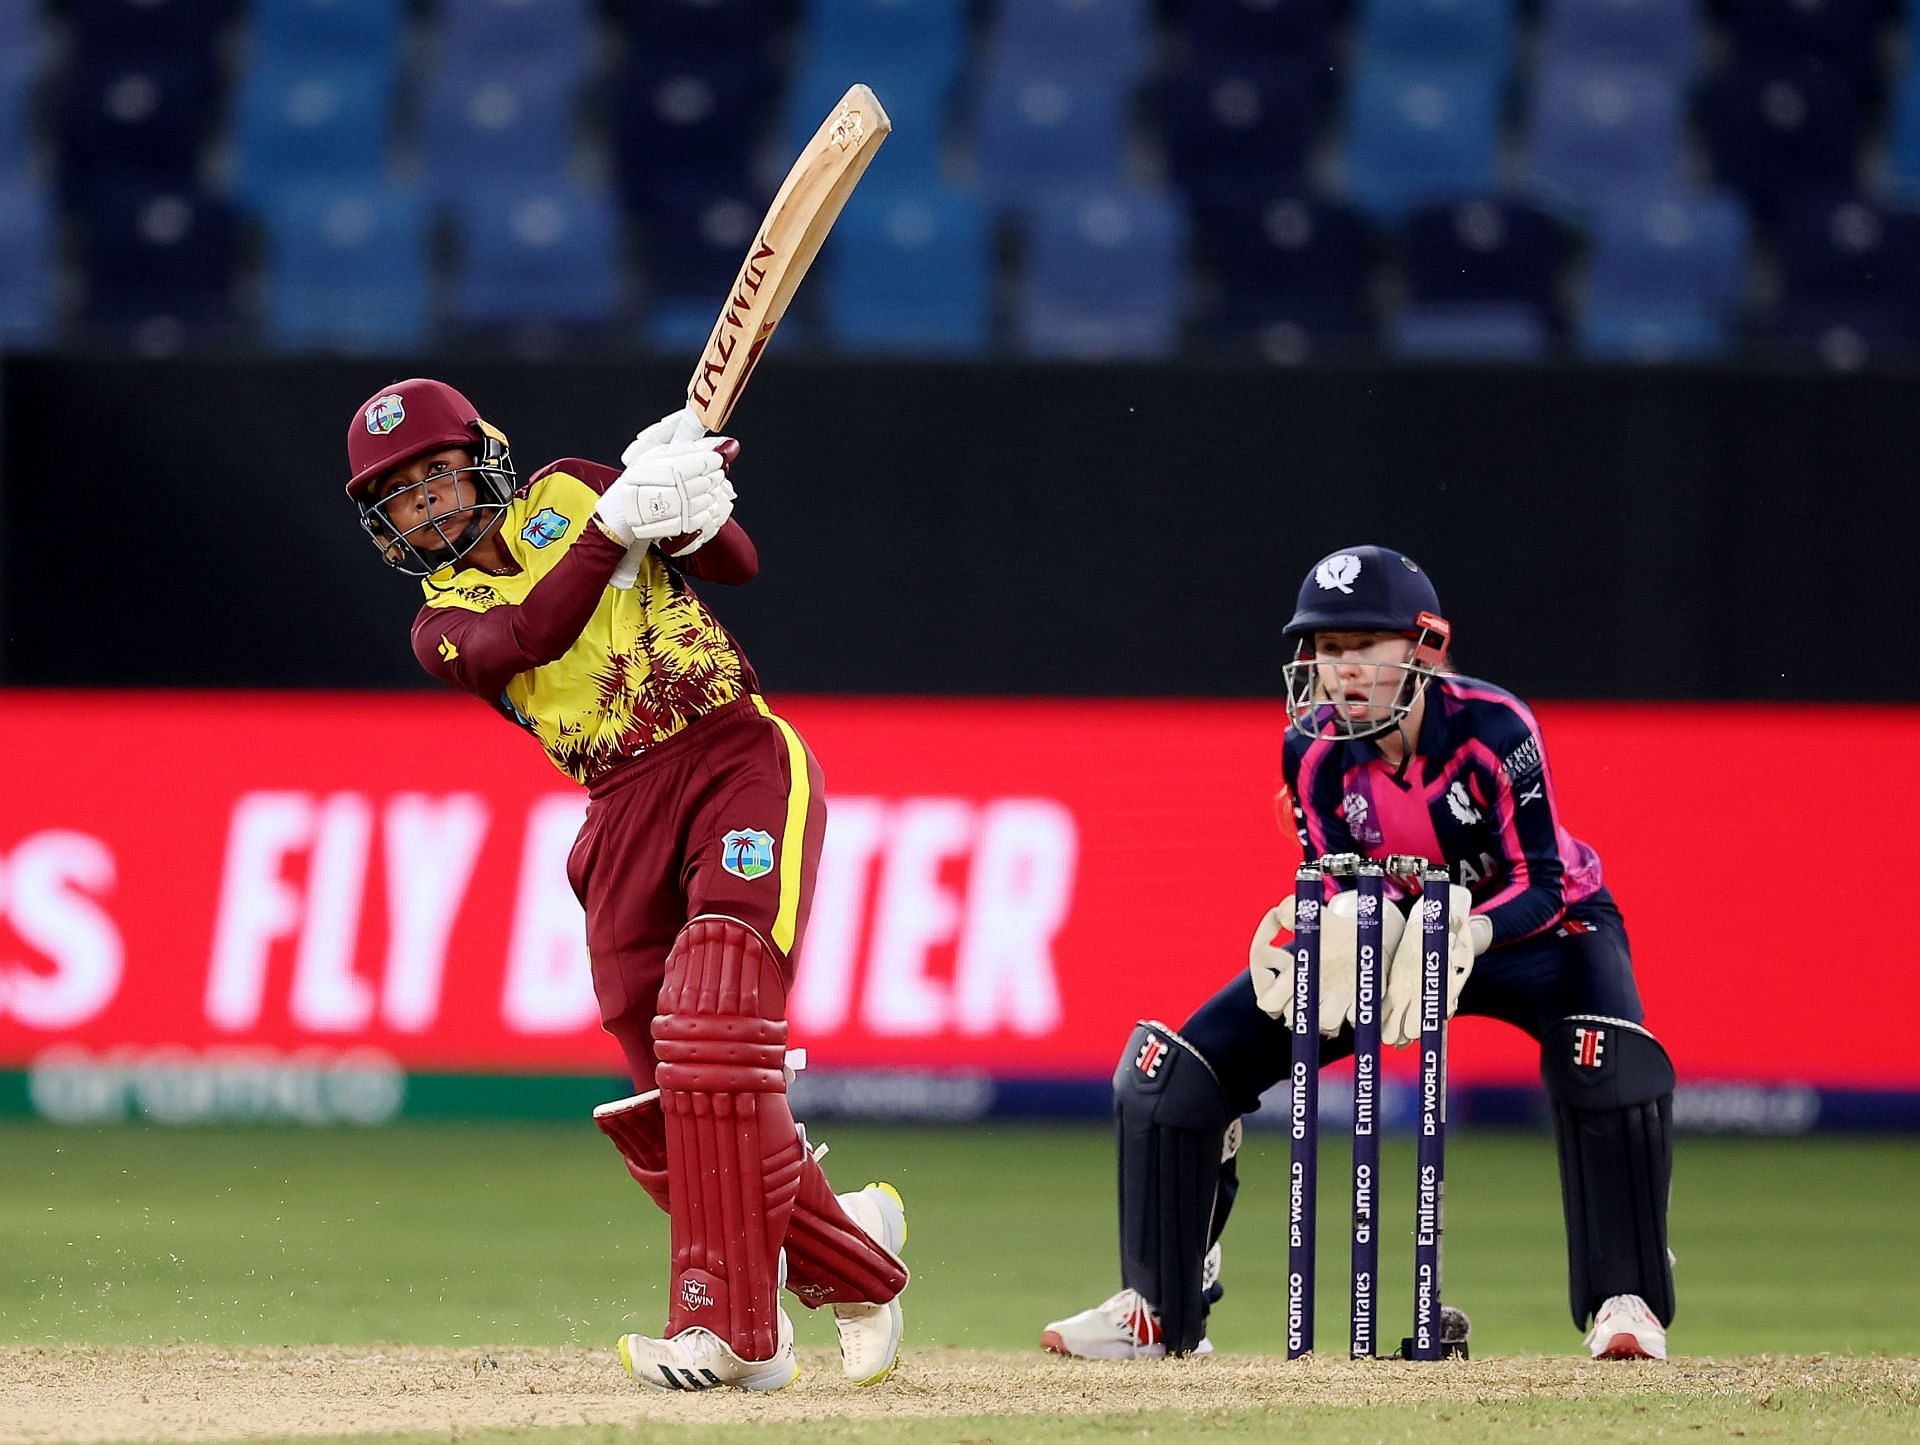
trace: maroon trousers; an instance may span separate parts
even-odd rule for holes
[[[586,912],[588,948],[602,1023],[623,1049],[638,1093],[653,1089],[656,1060],[650,1029],[672,944],[689,920],[708,913],[739,919],[766,940],[779,956],[790,988],[793,959],[802,941],[825,824],[823,781],[818,764],[796,732],[754,695],[719,708],[590,788],[588,814],[568,861],[569,879]]]
[[[706,1160],[688,1120],[706,1117],[713,1103],[677,1092],[677,1083],[729,1076],[686,1066],[714,1040],[739,1037],[734,1026],[706,1016],[741,1008],[785,1037],[785,1002],[808,913],[825,822],[821,770],[796,732],[753,695],[709,715],[591,789],[588,814],[569,861],[569,877],[586,910],[592,971],[603,1024],[621,1045],[638,1095],[665,1088],[672,1111],[653,1101],[601,1115],[600,1126],[618,1144],[632,1174],[675,1222],[675,1328],[709,1317],[699,1306],[709,1295],[735,1297],[731,1343],[748,1358],[763,1358],[769,1336],[761,1283],[738,1289],[703,1272],[697,1261],[742,1250],[742,1243],[698,1238],[711,1220],[742,1213],[713,1199],[715,1189],[768,1192],[743,1200],[744,1217],[765,1217],[787,1253],[789,1287],[807,1304],[885,1301],[903,1289],[907,1271],[845,1216],[815,1158],[801,1150],[796,1183],[791,1125],[748,1130],[725,1145],[726,1159]],[[719,954],[742,949],[766,961],[760,983],[740,989],[737,966]],[[762,1181],[738,1180],[743,1159],[765,1155]],[[672,1078],[660,1077],[661,1032],[674,1050]],[[673,1008],[661,1018],[670,957],[674,964]],[[784,1121],[784,1101],[769,1100],[760,1113]],[[670,1149],[664,1114],[682,1122]]]

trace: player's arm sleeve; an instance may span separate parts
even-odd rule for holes
[[[730,518],[708,544],[684,558],[669,559],[692,577],[727,585],[739,585],[750,581],[758,574],[759,564],[756,546],[738,521]]]
[[[1330,742],[1289,733],[1283,754],[1283,772],[1295,828],[1305,857],[1310,859],[1333,853],[1365,853],[1348,827],[1342,811],[1344,781]]]
[[[1491,947],[1527,938],[1556,925],[1564,914],[1565,867],[1557,808],[1540,731],[1530,713],[1517,706],[1503,709],[1499,723],[1482,741],[1492,750],[1490,821],[1508,868],[1502,888],[1474,909],[1489,918],[1493,928]]]
[[[588,524],[555,566],[530,589],[524,601],[475,612],[455,606],[422,609],[411,634],[415,656],[430,675],[491,701],[514,675],[559,659],[579,637],[625,552],[618,542]]]

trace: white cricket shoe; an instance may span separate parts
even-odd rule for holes
[[[1132,1360],[1164,1358],[1167,1353],[1158,1312],[1131,1288],[1121,1290],[1100,1305],[1046,1325],[1042,1337],[1043,1348],[1049,1352],[1089,1360]],[[1192,1353],[1207,1354],[1213,1352],[1210,1340],[1203,1338]]]
[[[792,1384],[799,1374],[791,1322],[783,1308],[779,1310],[778,1345],[770,1360],[743,1361],[719,1336],[702,1327],[691,1327],[668,1339],[631,1334],[623,1335],[617,1345],[622,1366],[636,1382],[657,1390],[700,1391],[727,1386],[753,1392],[771,1392]]]
[[[1628,1294],[1610,1297],[1601,1306],[1585,1342],[1594,1359],[1650,1359],[1663,1361],[1667,1359],[1666,1331],[1640,1296]]]
[[[858,1386],[877,1385],[887,1379],[895,1367],[903,1332],[903,1312],[900,1296],[883,1303],[837,1303],[832,1306],[839,1338],[844,1376]],[[902,1197],[892,1184],[880,1182],[867,1184],[861,1191],[836,1196],[843,1208],[865,1233],[897,1258],[901,1253],[908,1233]]]

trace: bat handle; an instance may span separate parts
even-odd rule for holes
[[[676,444],[700,440],[708,434],[707,429],[690,406],[682,411],[677,422],[673,440]]]

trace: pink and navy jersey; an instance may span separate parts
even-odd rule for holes
[[[1531,712],[1517,697],[1489,683],[1448,674],[1429,683],[1415,756],[1401,777],[1372,742],[1288,734],[1283,767],[1298,833],[1309,856],[1347,851],[1381,859],[1393,854],[1414,854],[1446,862],[1455,879],[1473,893],[1475,911],[1492,919],[1494,947],[1536,935],[1558,923],[1568,908],[1595,894],[1602,886],[1600,861],[1594,851],[1563,827],[1540,729]]]

